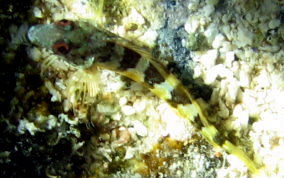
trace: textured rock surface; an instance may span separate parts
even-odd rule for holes
[[[83,175],[90,176],[131,177],[151,176],[206,177],[247,177],[249,173],[243,164],[220,150],[214,150],[187,121],[179,117],[167,104],[151,94],[144,88],[110,71],[102,70],[90,72],[79,70],[65,63],[48,50],[10,44],[10,36],[15,34],[21,23],[48,23],[62,19],[85,20],[115,33],[139,44],[152,47],[154,56],[179,76],[192,93],[205,99],[211,121],[223,132],[227,134],[255,160],[259,165],[263,165],[263,176],[283,177],[283,128],[284,95],[283,86],[283,46],[284,36],[283,15],[284,7],[282,1],[270,0],[219,0],[166,0],[156,1],[146,0],[139,3],[135,0],[107,1],[101,6],[86,0],[57,1],[46,0],[31,2],[22,2],[10,1],[2,8],[0,45],[3,50],[1,64],[2,69],[0,79],[2,83],[1,98],[0,177],[22,177],[26,175],[71,177]],[[17,36],[16,41],[22,41],[25,36]],[[22,159],[27,163],[22,165]]]

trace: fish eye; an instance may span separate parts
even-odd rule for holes
[[[65,42],[56,42],[52,47],[53,51],[57,54],[65,55],[69,53],[70,52],[70,48],[69,44],[68,44]]]
[[[64,19],[61,20],[54,23],[56,24],[56,25],[61,28],[64,28],[64,30],[72,30],[74,26],[74,25],[73,21],[68,20]]]

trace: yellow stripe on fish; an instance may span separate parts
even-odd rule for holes
[[[209,122],[204,110],[198,102],[181,83],[176,76],[166,70],[162,64],[152,58],[149,52],[145,49],[139,47],[126,40],[111,33],[89,25],[86,23],[77,23],[67,20],[63,20],[53,24],[43,25],[36,25],[30,28],[28,35],[29,39],[33,44],[51,49],[56,53],[65,56],[66,60],[75,64],[80,65],[85,64],[87,60],[92,60],[92,64],[102,68],[112,70],[141,84],[149,89],[153,93],[170,104],[182,117],[187,119],[200,131],[207,141],[216,147],[222,148],[226,151],[242,160],[252,173],[256,173],[258,170],[255,164],[246,154],[246,153],[229,141],[229,139],[216,129],[216,127]]]

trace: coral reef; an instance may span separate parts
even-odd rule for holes
[[[32,1],[6,1],[1,9],[0,23],[1,69],[1,93],[0,104],[1,108],[0,131],[0,177],[23,177],[32,175],[36,177],[159,177],[242,177],[253,176],[241,162],[223,151],[214,148],[208,144],[194,126],[174,112],[168,104],[155,96],[142,86],[111,71],[98,68],[94,70],[85,70],[68,63],[61,57],[46,48],[38,48],[27,44],[26,35],[16,33],[22,24],[50,23],[63,19],[78,21],[85,21],[95,26],[112,32],[133,42],[151,49],[153,54],[157,60],[167,66],[168,70],[178,75],[181,81],[196,98],[201,97],[200,104],[205,108],[211,122],[236,145],[244,150],[257,164],[262,166],[260,176],[283,177],[283,130],[281,126],[283,122],[283,42],[284,38],[283,15],[284,7],[282,1],[258,0],[160,0],[156,1],[114,0],[108,1],[66,0],[54,1],[50,0]]]

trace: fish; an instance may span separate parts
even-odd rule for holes
[[[64,19],[50,24],[39,24],[31,26],[27,31],[27,37],[31,44],[52,50],[56,54],[64,57],[64,60],[74,65],[88,67],[96,66],[113,71],[138,83],[150,90],[154,94],[166,102],[182,117],[190,121],[193,126],[199,131],[210,144],[217,148],[221,148],[230,154],[235,156],[244,163],[253,174],[257,174],[259,167],[241,148],[231,142],[228,137],[223,134],[210,122],[205,110],[200,103],[186,88],[178,78],[172,73],[160,62],[153,57],[149,48],[135,43],[108,31],[87,22],[79,22]]]

